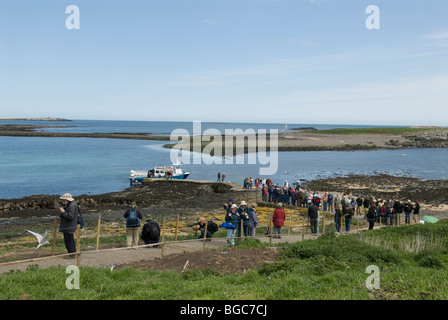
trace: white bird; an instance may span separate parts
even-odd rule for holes
[[[43,236],[37,233],[27,230],[30,233],[34,235],[37,239],[39,243],[35,250],[36,250],[40,247],[44,245],[50,244],[49,240],[48,242],[47,240],[48,236],[48,232],[46,230]]]
[[[115,264],[110,264],[112,265],[107,265],[107,267],[111,270],[109,271],[113,271],[113,269],[119,265]]]

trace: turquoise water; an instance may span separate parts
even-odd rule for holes
[[[123,190],[129,186],[129,170],[147,170],[157,165],[170,165],[170,150],[161,147],[167,142],[111,139],[70,138],[16,137],[0,137],[0,198],[19,198],[25,196],[44,194],[58,195],[68,192],[74,195],[103,193]],[[448,179],[448,149],[407,149],[409,150],[333,152],[280,152],[278,158],[278,170],[270,179],[281,184],[287,179],[290,183],[298,179],[307,179],[324,178],[337,175],[386,173],[394,175],[419,177],[425,179]],[[226,180],[242,184],[245,177],[260,177],[260,164],[248,164],[247,154],[243,160],[243,164],[235,164],[236,160],[232,158],[232,164],[189,164],[184,166],[190,173],[189,179],[197,179],[214,181],[218,172],[225,172],[227,176]],[[92,125],[79,126],[86,132],[140,132],[167,133],[176,128],[180,128],[179,123],[174,123],[132,122],[99,121],[86,121]],[[264,125],[232,124],[230,128],[263,128]],[[216,128],[224,132],[224,128],[229,128],[229,124],[220,124]],[[191,124],[183,123],[183,127],[191,132]],[[271,125],[265,129],[282,128],[282,125]],[[80,125],[79,121],[62,124]],[[212,128],[214,124],[210,123],[202,126]],[[295,125],[299,126],[314,126],[312,125]]]

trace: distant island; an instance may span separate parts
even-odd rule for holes
[[[334,151],[377,150],[381,149],[386,150],[413,148],[448,148],[448,127],[375,127],[373,128],[339,128],[327,130],[298,130],[278,133],[277,140],[277,151]],[[169,135],[157,136],[150,133],[123,133],[118,132],[112,133],[84,132],[57,132],[39,131],[46,128],[67,128],[71,125],[61,124],[57,125],[17,124],[0,124],[0,136],[33,137],[101,138],[118,139],[149,140],[172,141]],[[191,136],[190,140],[164,144],[165,148],[192,150],[194,144]],[[256,145],[266,151],[270,151],[270,134],[258,142],[258,135],[255,135]],[[201,151],[210,144],[211,136],[201,136]],[[249,152],[248,142],[249,136],[244,142],[244,153]],[[224,141],[226,136],[216,136],[217,141]],[[225,145],[221,153],[225,155]],[[44,119],[61,119],[59,118],[39,118]],[[71,121],[62,119],[53,121]],[[234,155],[238,152],[234,146]],[[211,150],[213,154],[215,150]]]
[[[68,122],[73,121],[67,119],[50,117],[42,118],[19,118],[7,117],[3,117],[5,118],[0,118],[0,120],[5,120],[24,121],[64,121]]]
[[[296,128],[291,128],[288,130],[303,131],[316,131],[317,129],[313,127],[298,127]]]

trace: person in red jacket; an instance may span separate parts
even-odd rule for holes
[[[284,225],[285,218],[285,214],[284,210],[282,206],[282,203],[278,203],[273,215],[274,235],[273,237],[276,238],[281,238],[281,229]]]

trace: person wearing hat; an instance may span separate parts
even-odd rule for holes
[[[414,222],[418,222],[420,219],[418,217],[420,213],[420,206],[419,201],[415,201],[415,205],[413,215],[414,213]]]
[[[223,204],[223,208],[227,211],[228,214],[230,211],[231,206],[233,203],[233,199],[231,198],[229,198],[227,202]]]
[[[137,207],[136,202],[131,202],[131,208],[127,209],[123,216],[126,220],[126,235],[127,247],[138,246],[140,226],[140,221],[143,217],[140,211]]]
[[[257,205],[256,203],[252,203],[251,205],[250,212],[249,224],[248,233],[249,236],[253,237],[255,236],[255,232],[257,225],[258,224],[256,211]]]
[[[70,193],[66,193],[58,199],[63,200],[63,207],[59,207],[60,215],[60,223],[59,232],[63,233],[64,243],[68,253],[73,254],[65,258],[73,258],[75,257],[76,247],[74,237],[74,233],[77,228],[77,220],[79,212],[78,204],[74,199]]]
[[[405,216],[405,224],[410,224],[410,215],[414,209],[412,205],[411,200],[408,200],[404,205],[403,212],[404,210]]]
[[[228,213],[226,213],[225,220],[225,222],[231,224],[235,226],[238,226],[239,218],[239,214],[237,211],[237,206],[236,204],[232,204]],[[235,239],[234,241],[235,233],[235,229],[233,228],[227,228],[227,239],[226,241],[228,245],[230,245],[234,246],[235,244]]]
[[[250,212],[246,202],[245,201],[241,201],[240,206],[237,211],[239,215],[238,228],[237,235],[239,239],[241,236],[241,228],[243,228],[244,236],[247,237],[248,235]]]

